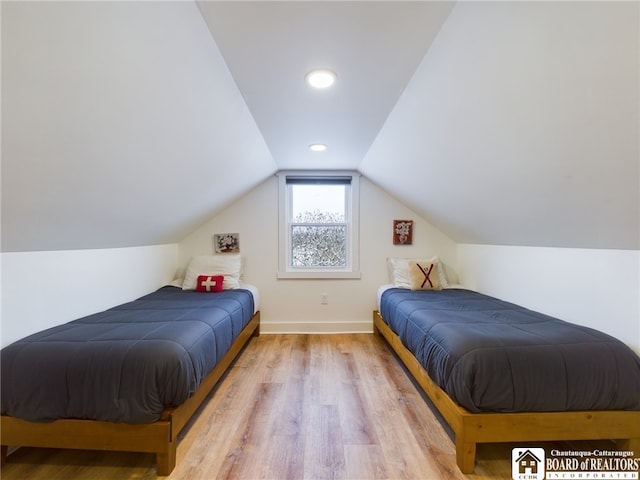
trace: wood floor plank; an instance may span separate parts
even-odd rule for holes
[[[304,434],[305,422],[304,398],[305,382],[302,378],[293,378],[285,384],[283,396],[274,407],[276,410],[276,415],[271,436],[300,436]]]
[[[339,414],[337,405],[314,404],[309,406],[306,416],[309,420],[308,427],[306,431],[304,464],[304,478],[323,479],[346,479],[345,461],[342,434],[339,422]]]
[[[370,410],[367,405],[363,402],[362,395],[363,389],[361,383],[349,383],[343,382],[340,386],[340,396],[338,400],[340,420],[343,433],[343,440],[345,444],[359,444],[372,445],[379,444],[376,432],[373,428]]]
[[[259,478],[268,479],[290,479],[292,480],[304,478],[304,462],[305,440],[303,435],[278,435],[271,438],[267,444],[271,446],[265,450],[263,457],[257,460],[263,465],[261,474]],[[278,448],[273,448],[273,445],[278,445]]]
[[[253,339],[181,434],[177,452],[177,465],[168,480],[257,479],[277,480],[326,479],[494,480],[511,478],[511,449],[523,445],[505,444],[486,444],[478,446],[475,474],[463,475],[456,466],[454,444],[449,430],[416,387],[398,360],[379,337],[370,334],[338,335],[263,335]],[[22,448],[10,454],[1,474],[3,480],[149,480],[156,478],[153,454]],[[602,442],[539,442],[528,447],[587,450],[612,448]]]
[[[384,454],[380,445],[349,444],[351,445],[345,445],[346,478],[350,480],[380,480],[393,478],[389,476]]]

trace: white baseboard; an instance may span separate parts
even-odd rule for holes
[[[260,334],[326,334],[349,333],[373,333],[373,321],[354,321],[352,322],[268,322],[261,322],[260,327]]]

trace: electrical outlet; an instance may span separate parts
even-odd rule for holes
[[[323,305],[328,305],[328,294],[324,293],[323,293],[321,294],[320,295],[320,304]]]

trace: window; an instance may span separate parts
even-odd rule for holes
[[[359,278],[358,242],[359,208],[359,174],[348,172],[279,172],[279,261],[278,278]]]

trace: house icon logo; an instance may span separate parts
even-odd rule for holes
[[[512,478],[515,480],[544,480],[545,476],[545,451],[541,448],[528,448],[516,448],[512,449]]]

